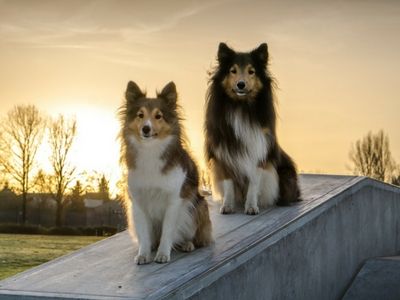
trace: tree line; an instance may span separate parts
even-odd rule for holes
[[[27,197],[29,192],[49,193],[56,202],[56,226],[62,226],[62,213],[66,203],[67,193],[72,201],[81,198],[84,191],[94,191],[93,185],[97,185],[97,192],[102,192],[107,200],[109,196],[109,182],[104,174],[81,174],[80,178],[85,178],[86,183],[76,180],[78,176],[76,169],[70,162],[71,149],[77,133],[77,122],[75,118],[67,118],[61,114],[56,118],[45,117],[34,105],[18,105],[9,111],[5,117],[0,120],[0,174],[3,174],[3,180],[16,191],[21,193],[22,199],[22,222],[26,224],[26,217]],[[400,168],[395,161],[390,150],[389,137],[381,130],[375,134],[370,132],[352,146],[349,155],[354,174],[366,176],[393,184],[400,185]],[[46,134],[50,152],[49,161],[51,165],[51,173],[46,173],[42,170],[37,171],[37,152]],[[202,180],[205,185],[209,183],[203,173]],[[71,185],[75,180],[75,184],[72,188]]]
[[[28,194],[32,192],[49,193],[56,202],[56,226],[62,226],[62,214],[66,203],[67,195],[80,197],[84,190],[89,191],[93,190],[93,184],[97,185],[96,192],[103,192],[105,197],[109,199],[109,182],[104,174],[80,174],[79,178],[85,178],[86,186],[82,185],[82,181],[76,180],[78,176],[76,168],[70,161],[71,149],[77,134],[77,122],[75,118],[67,118],[61,114],[55,118],[47,117],[33,105],[18,105],[13,108],[1,119],[0,126],[0,171],[3,175],[3,181],[10,187],[21,194],[22,200],[22,223],[26,224],[26,211]],[[46,136],[50,151],[49,160],[51,167],[51,172],[47,173],[38,167],[37,157],[38,149]],[[75,186],[70,186],[75,180]]]

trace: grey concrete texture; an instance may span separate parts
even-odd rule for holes
[[[343,296],[350,282],[366,259],[379,256],[392,256],[400,253],[400,189],[367,178],[347,176],[301,175],[300,181],[304,201],[290,207],[276,207],[262,211],[258,216],[248,216],[240,212],[233,215],[222,215],[218,213],[219,204],[211,204],[211,218],[213,223],[215,242],[212,246],[196,250],[190,254],[174,252],[170,264],[135,265],[133,259],[138,246],[130,241],[129,235],[125,232],[0,282],[0,299],[32,299],[45,298],[70,299],[286,299],[338,299]]]
[[[246,299],[338,299],[342,298],[350,282],[366,259],[384,255],[397,255],[400,251],[400,193],[398,189],[369,179],[365,179],[330,199],[301,218],[293,230],[288,225],[286,234],[277,241],[268,245],[264,250],[230,272],[212,283],[209,287],[198,292],[191,299]]]
[[[396,300],[400,299],[400,256],[388,257],[372,259],[368,260],[357,275],[350,287],[343,298],[343,300],[374,300],[378,299],[391,300]]]

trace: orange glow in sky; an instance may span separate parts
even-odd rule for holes
[[[78,121],[78,134],[71,159],[82,170],[96,170],[117,178],[119,173],[119,146],[116,138],[119,128],[117,109],[122,104],[125,87],[129,80],[134,80],[152,96],[169,81],[175,81],[186,118],[185,125],[194,154],[201,160],[203,139],[202,131],[205,95],[207,87],[207,72],[214,64],[218,43],[224,41],[239,51],[248,51],[263,42],[268,42],[270,53],[270,69],[277,81],[278,137],[282,146],[296,161],[300,170],[307,172],[347,173],[348,155],[351,144],[371,130],[384,129],[390,138],[393,157],[400,163],[399,99],[400,75],[400,2],[396,1],[227,1],[37,1],[0,1],[0,116],[4,115],[16,104],[34,104],[41,110],[51,115],[63,114],[76,116]],[[46,150],[39,154],[40,162],[46,165]]]

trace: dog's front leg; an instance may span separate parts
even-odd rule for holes
[[[234,209],[235,193],[233,181],[232,179],[226,179],[222,181],[223,191],[223,204],[221,208],[220,209],[220,213],[223,214],[229,214],[234,213]]]
[[[171,251],[177,232],[177,224],[180,207],[183,200],[176,196],[176,198],[171,200],[170,204],[167,208],[165,213],[163,222],[162,227],[162,232],[159,247],[154,261],[160,263],[165,263],[170,261],[170,255]],[[175,199],[179,199],[178,201]]]
[[[258,198],[260,182],[260,177],[258,174],[252,178],[249,179],[248,189],[247,192],[245,206],[245,213],[251,215],[255,215],[259,213],[258,202]]]
[[[135,259],[136,263],[140,265],[141,264],[146,264],[151,262],[150,256],[151,254],[151,246],[152,242],[151,238],[152,234],[152,229],[151,222],[142,210],[139,205],[134,204],[133,213],[133,219],[135,224],[137,239],[138,237],[139,249],[138,253]]]

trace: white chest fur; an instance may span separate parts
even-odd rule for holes
[[[234,130],[236,136],[243,144],[245,146],[248,157],[251,161],[255,161],[257,164],[260,160],[264,159],[267,154],[267,142],[264,134],[263,133],[262,128],[258,125],[251,124],[247,119],[242,117],[241,111],[236,111],[229,116],[229,120]]]
[[[160,197],[153,197],[159,193],[166,196],[171,195],[175,196],[179,194],[186,175],[180,166],[178,166],[164,174],[162,170],[166,162],[161,158],[167,146],[172,142],[172,138],[170,137],[161,140],[155,140],[144,143],[140,143],[133,137],[131,141],[132,145],[135,149],[136,154],[135,159],[135,168],[129,170],[128,177],[128,184],[130,192],[135,201],[148,201],[140,199],[147,194],[149,195],[148,200]]]
[[[232,127],[236,138],[241,142],[244,147],[244,151],[242,153],[238,152],[232,155],[229,155],[229,151],[223,147],[216,148],[216,154],[221,159],[227,162],[231,165],[231,167],[247,174],[253,173],[260,161],[264,160],[266,158],[268,151],[268,142],[260,126],[252,124],[245,118],[243,118],[241,111],[239,110],[227,115],[227,121]]]
[[[139,252],[136,258],[138,263],[145,263],[150,262],[150,258],[151,246],[159,244],[156,256],[154,260],[158,262],[167,262],[170,258],[171,247],[176,244],[192,240],[196,228],[190,210],[192,203],[191,201],[184,201],[180,196],[180,191],[187,174],[183,171],[182,167],[178,166],[167,172],[163,172],[163,168],[166,162],[161,158],[168,145],[174,141],[171,136],[162,140],[156,139],[142,143],[132,137],[130,141],[135,150],[135,168],[130,169],[128,175],[128,185],[132,203],[130,211],[130,218],[133,222],[139,244]]]

